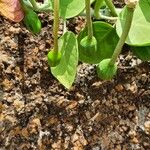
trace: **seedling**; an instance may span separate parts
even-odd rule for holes
[[[77,70],[77,66],[79,61],[88,63],[92,64],[96,64],[97,68],[97,73],[100,78],[104,80],[109,80],[113,78],[116,74],[117,70],[117,65],[116,63],[118,56],[121,52],[124,43],[128,44],[134,55],[135,55],[144,61],[150,61],[150,17],[149,13],[150,7],[150,0],[125,0],[126,7],[118,9],[113,5],[112,0],[70,0],[45,0],[44,3],[39,3],[35,0],[21,0],[21,5],[18,0],[9,0],[10,5],[6,5],[8,0],[0,0],[0,8],[5,8],[0,10],[1,14],[7,17],[11,20],[17,22],[21,21],[23,19],[26,25],[27,29],[36,35],[36,34],[40,33],[41,28],[41,24],[36,12],[54,12],[54,22],[53,29],[54,45],[53,49],[49,51],[47,57],[51,72],[66,88],[70,88],[75,78]],[[58,38],[59,23],[59,19],[62,19],[65,23],[67,19],[72,18],[78,15],[86,15],[86,21],[87,23],[85,27],[77,36],[73,33],[67,30],[66,26],[64,26],[64,32],[62,36]],[[90,6],[94,1],[94,10]],[[93,18],[95,19],[98,21],[94,21]]]
[[[121,51],[127,37],[130,29],[133,17],[133,14],[135,9],[136,3],[135,3],[128,1],[125,3],[127,4],[126,7],[126,16],[125,23],[122,34],[120,38],[113,54],[111,58],[112,59],[105,59],[100,62],[97,68],[97,72],[99,77],[106,80],[111,79],[112,79],[115,74],[116,76],[117,69],[115,68],[117,68],[115,63],[116,63],[117,58]]]
[[[83,38],[80,42],[81,47],[79,55],[80,59],[88,63],[93,63],[93,61],[95,57],[97,54],[97,41],[95,37],[93,35],[93,30],[91,17],[90,6],[90,0],[85,0],[86,10],[86,17],[87,23],[88,35]]]

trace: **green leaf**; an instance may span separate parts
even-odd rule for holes
[[[60,16],[64,19],[72,18],[72,17],[76,16],[84,10],[85,6],[85,0],[60,0]],[[91,4],[93,1],[95,0],[91,0]]]
[[[30,31],[34,34],[36,34],[40,33],[41,29],[41,23],[40,19],[39,19],[37,14],[31,9],[29,9],[27,13],[25,15],[24,20],[23,18],[24,23],[29,31]]]
[[[84,49],[83,50],[80,44],[79,45],[79,60],[84,62],[92,64],[96,64],[100,62],[102,60],[106,58],[110,58],[112,55],[119,39],[117,34],[114,28],[109,24],[104,22],[98,21],[93,23],[93,29],[94,37],[96,38],[97,42],[97,49],[94,53],[96,54],[92,54],[92,55],[88,53],[85,56]],[[78,38],[78,44],[86,35],[87,37],[87,29],[85,28],[84,30],[79,33]]]
[[[135,55],[140,59],[144,61],[150,61],[150,46],[146,46],[142,47],[131,47],[131,51],[132,50],[134,55]]]
[[[66,32],[59,40],[59,48],[61,51],[62,57],[59,64],[55,67],[51,67],[51,71],[52,73],[60,82],[62,84],[67,88],[69,89],[74,81],[76,74],[77,67],[78,63],[78,47],[76,38],[74,34],[75,33],[70,32]]]
[[[133,46],[149,46],[150,44],[150,0],[140,0],[135,10],[132,23],[131,28],[129,32],[128,36],[126,40],[126,43]],[[125,21],[126,15],[126,6],[120,14],[116,24],[116,29],[119,36],[119,37],[121,36]]]

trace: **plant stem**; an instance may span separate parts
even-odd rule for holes
[[[35,0],[29,0],[32,5],[33,9],[34,10],[40,12],[44,12],[42,11],[46,12],[50,12],[51,11],[50,6],[50,0],[44,0],[44,3],[40,3]]]
[[[67,33],[66,21],[65,19],[63,22],[63,35],[66,31]]]
[[[126,7],[127,11],[126,14],[126,18],[124,26],[122,32],[122,34],[119,40],[114,52],[110,61],[109,65],[114,65],[116,61],[118,56],[120,53],[125,42],[126,38],[128,35],[131,25],[133,17],[134,12],[134,8],[132,8]]]
[[[94,15],[96,19],[102,18],[101,17],[99,12],[101,5],[102,5],[104,0],[96,0],[96,2],[94,8]]]
[[[116,22],[117,21],[117,17],[115,17],[105,16],[101,14],[101,18],[100,19],[108,20]]]
[[[98,20],[105,19],[103,20],[108,20],[116,22],[118,17],[104,16],[106,15],[104,15],[99,11],[100,18],[95,18]],[[79,15],[82,16],[86,16],[86,14],[87,13],[83,12]],[[91,8],[91,16],[94,17],[94,12]]]
[[[39,7],[37,6],[37,2],[34,0],[30,0],[30,2],[34,8],[35,8]]]
[[[24,12],[27,13],[30,9],[28,6],[27,7],[23,0],[20,1],[21,5],[21,6]]]
[[[54,50],[57,54],[58,52],[58,37],[59,23],[59,0],[54,0],[54,20],[53,29],[54,43]]]
[[[107,5],[110,10],[112,15],[115,17],[117,17],[118,16],[114,5],[112,2],[112,0],[105,0],[106,5]]]
[[[91,38],[92,40],[93,34],[92,22],[91,17],[90,4],[90,0],[85,0],[86,12],[87,25],[88,31],[88,37],[89,41]]]

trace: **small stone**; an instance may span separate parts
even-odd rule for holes
[[[100,147],[96,146],[97,147],[93,147],[92,150],[100,150]]]
[[[30,134],[37,134],[41,126],[41,123],[39,118],[35,118],[31,120],[28,126],[28,127]]]
[[[130,106],[128,107],[129,111],[134,111],[136,109],[135,106]]]
[[[28,133],[27,128],[23,128],[21,132],[22,133],[22,137],[23,136],[26,138],[30,137],[29,136],[29,131]]]
[[[60,149],[61,147],[61,140],[58,140],[58,141],[52,144],[52,148],[56,149]]]
[[[23,108],[24,106],[24,102],[23,101],[15,100],[13,104],[17,111]]]
[[[117,145],[115,149],[116,150],[122,150],[121,146],[119,145]]]
[[[128,133],[131,139],[132,139],[136,136],[136,132],[135,131],[131,131]]]
[[[90,120],[90,121],[95,122],[93,121],[99,122],[102,118],[99,112],[95,114]]]
[[[77,92],[76,95],[78,99],[83,100],[84,100],[84,96]]]
[[[137,91],[137,86],[135,82],[133,82],[130,86],[129,90],[133,93],[136,93]]]
[[[73,126],[70,124],[66,124],[66,127],[69,132],[73,131]]]
[[[134,82],[131,84],[125,84],[125,86],[126,90],[130,90],[132,93],[136,93],[138,89],[136,83]]]
[[[8,62],[10,58],[8,55],[4,54],[1,52],[0,53],[1,56],[0,63],[4,62]]]
[[[128,129],[128,127],[126,126],[122,126],[123,131],[125,131],[125,133]]]
[[[119,92],[123,90],[125,88],[120,84],[119,84],[115,86],[115,89]]]
[[[72,101],[71,104],[69,104],[66,108],[66,110],[68,110],[72,109],[76,107],[78,103],[76,101]]]
[[[115,107],[114,108],[117,110],[119,110],[119,108],[118,104],[113,106]]]
[[[143,142],[143,144],[145,147],[149,147],[150,145],[150,143],[146,142]]]
[[[3,106],[2,102],[0,102],[0,114],[4,108],[4,104]]]
[[[83,104],[84,102],[84,100],[82,100],[78,101],[79,104]]]
[[[90,119],[91,117],[89,110],[88,112],[87,110],[85,114],[87,119]]]
[[[13,89],[14,86],[11,80],[5,79],[4,80],[2,84],[4,88],[5,91],[9,91]]]
[[[146,121],[144,124],[145,131],[149,133],[150,135],[150,121]]]
[[[45,44],[41,44],[39,47],[39,50],[44,50],[45,48]]]
[[[102,85],[102,82],[100,81],[96,82],[95,81],[92,85],[92,87],[98,87]]]
[[[132,143],[137,144],[139,142],[137,138],[135,136],[131,141]]]
[[[148,113],[147,118],[150,119],[150,113]]]
[[[21,28],[16,28],[12,26],[9,28],[9,30],[10,32],[15,33],[15,34],[20,32],[21,30]]]

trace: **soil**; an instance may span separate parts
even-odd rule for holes
[[[83,63],[79,64],[76,79],[72,87],[68,90],[63,87],[52,75],[49,70],[46,56],[49,50],[53,46],[52,29],[53,19],[51,15],[41,14],[43,28],[40,34],[36,36],[27,31],[23,24],[14,23],[7,20],[0,16],[0,90],[0,149],[3,150],[149,150],[150,148],[150,63],[141,61],[131,54],[131,52],[127,51],[128,47],[125,47],[126,50],[120,55],[117,75],[112,81],[103,81],[97,77],[96,72],[95,65],[91,65]],[[84,19],[80,17],[68,21],[67,25],[68,29],[72,31],[77,34],[84,26]],[[60,36],[62,33],[63,25],[60,25]]]

